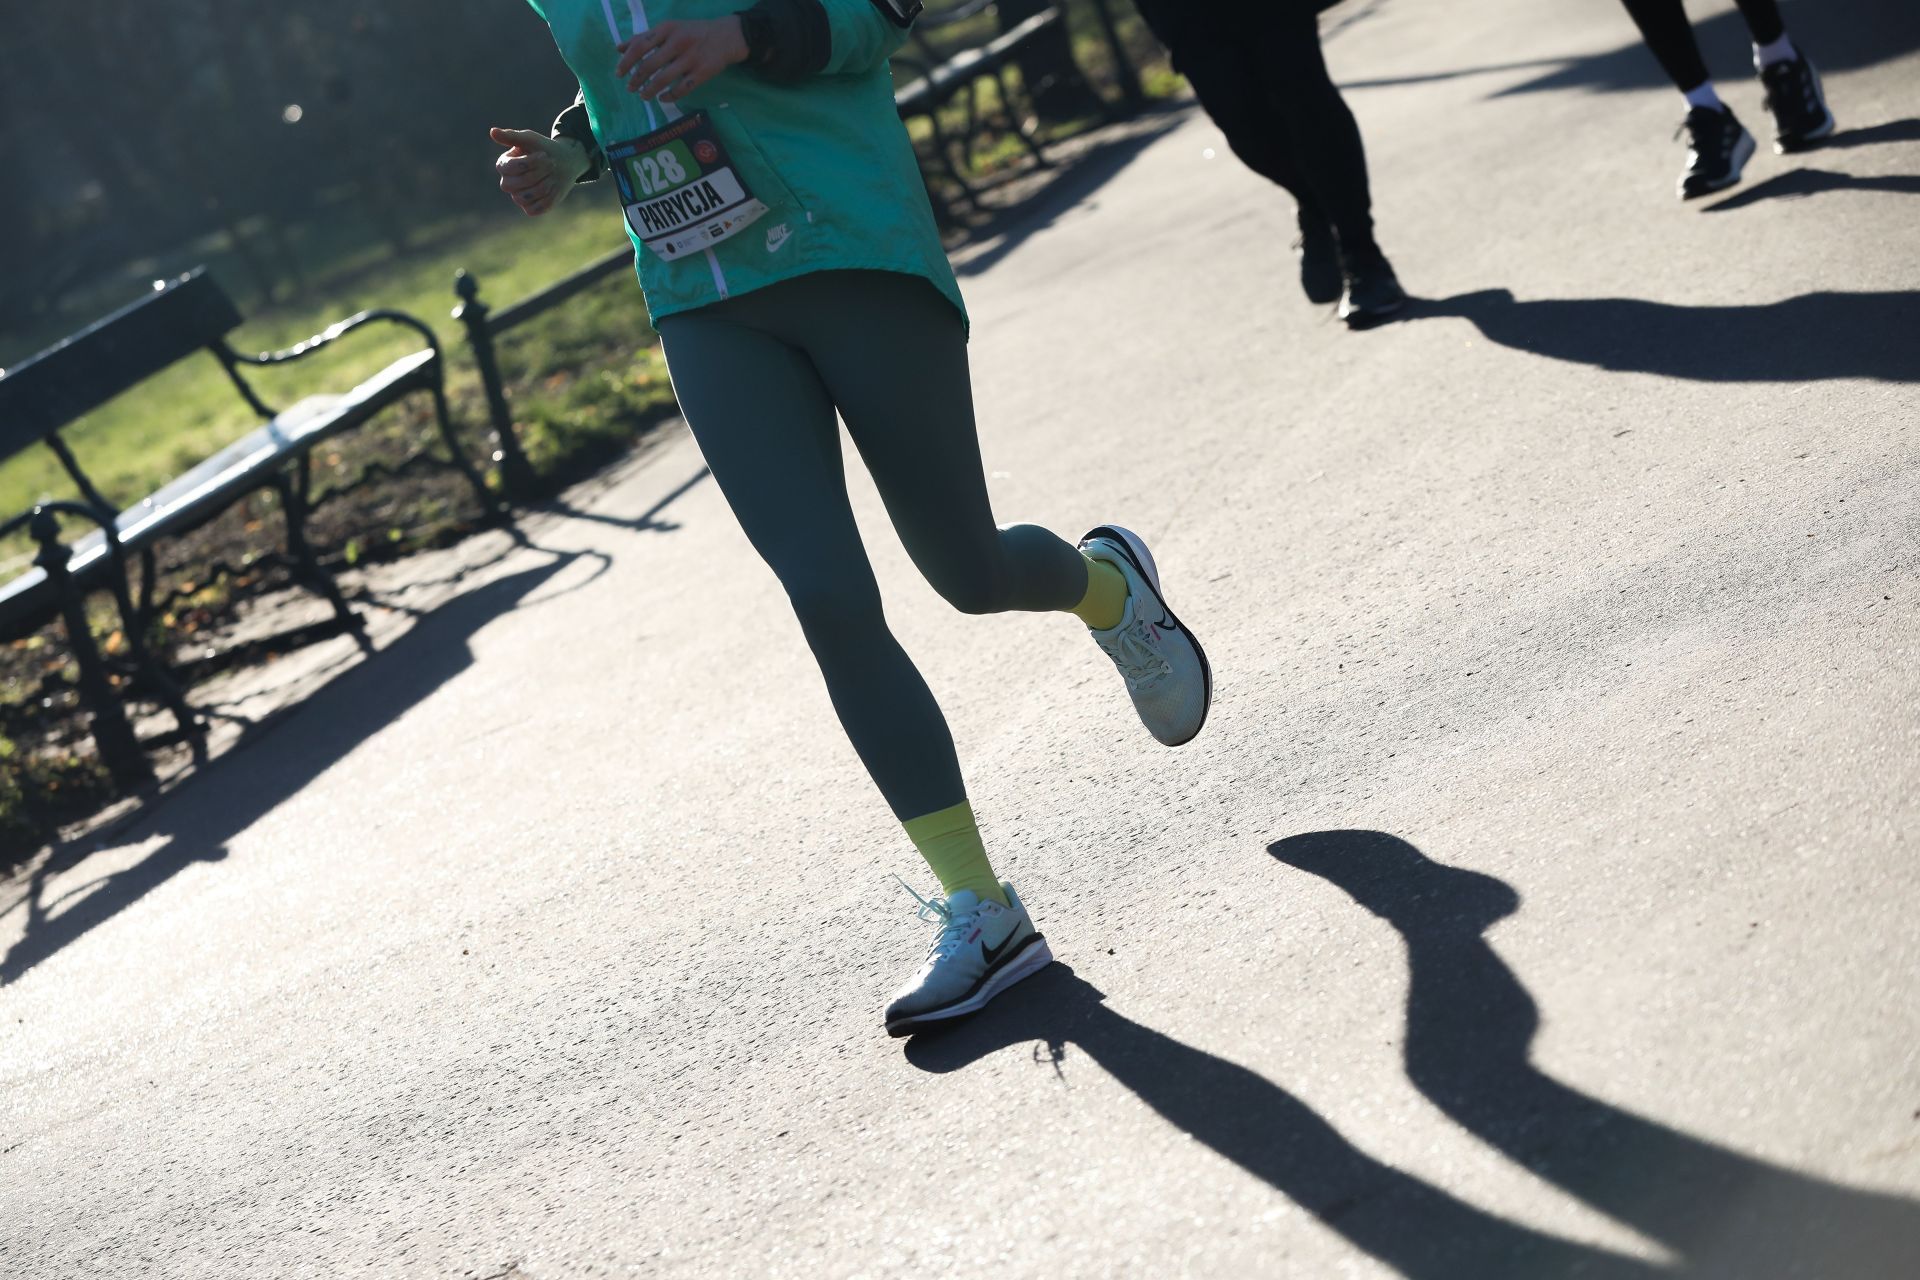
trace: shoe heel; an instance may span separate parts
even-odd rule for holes
[[[1117,537],[1140,566],[1156,593],[1162,590],[1160,577],[1155,560],[1140,536],[1125,527],[1107,524],[1103,529]]]

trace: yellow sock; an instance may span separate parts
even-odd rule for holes
[[[904,824],[907,835],[931,868],[948,896],[969,889],[982,899],[1009,905],[998,879],[987,857],[970,802],[964,801],[945,809],[908,820]]]
[[[1096,630],[1109,630],[1122,621],[1129,592],[1125,576],[1115,567],[1106,561],[1087,558],[1088,579],[1086,593],[1081,602],[1070,610],[1087,626]]]

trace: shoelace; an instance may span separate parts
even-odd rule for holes
[[[1803,63],[1793,62],[1775,63],[1763,73],[1763,82],[1771,80],[1767,85],[1767,106],[1771,109],[1775,107],[1775,94],[1779,93],[1783,104],[1788,94],[1797,93],[1804,111],[1810,118],[1818,111],[1817,98],[1812,75],[1802,73]]]
[[[1103,647],[1123,675],[1130,690],[1140,688],[1172,674],[1171,664],[1147,638],[1151,624],[1143,619],[1137,619]]]
[[[896,873],[895,879],[920,904],[915,914],[916,918],[930,922],[939,921],[941,928],[928,952],[929,958],[944,958],[957,949],[963,936],[973,923],[971,916],[955,916],[947,899],[937,896],[931,899],[923,897]]]

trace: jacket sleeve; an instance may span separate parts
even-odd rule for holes
[[[603,173],[603,157],[600,146],[593,133],[582,93],[577,92],[574,102],[556,118],[549,135],[556,138],[569,138],[583,145],[586,150],[589,162],[587,170],[578,177],[577,183],[595,182]]]
[[[796,83],[816,75],[859,74],[878,68],[903,44],[907,33],[883,15],[878,0],[758,0],[740,16],[749,47],[749,65],[763,77],[781,83]]]
[[[825,74],[860,74],[882,66],[905,42],[908,33],[883,14],[878,0],[813,0],[825,10],[831,33],[831,48],[825,69]]]

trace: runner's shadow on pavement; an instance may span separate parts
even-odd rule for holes
[[[1903,142],[1920,142],[1920,118],[1908,118],[1875,125],[1843,129],[1819,143],[1815,151],[1842,150],[1866,146]]]
[[[224,860],[231,840],[295,795],[367,739],[393,723],[473,664],[471,639],[488,624],[529,603],[528,598],[584,556],[598,560],[598,553],[554,552],[548,562],[480,586],[435,609],[395,641],[328,683],[291,715],[199,771],[114,839],[119,846],[137,844],[162,833],[166,840],[136,863],[55,895],[51,888],[54,878],[84,862],[89,850],[73,845],[50,856],[0,917],[25,907],[25,929],[0,958],[0,986],[7,985],[194,864]]]
[[[1905,1280],[1920,1249],[1920,1205],[1897,1197],[1840,1187],[1713,1145],[1590,1097],[1538,1070],[1529,1057],[1540,1014],[1528,992],[1483,937],[1487,927],[1518,910],[1519,895],[1496,878],[1433,864],[1409,843],[1372,831],[1331,831],[1291,837],[1268,848],[1278,861],[1326,879],[1401,932],[1410,960],[1405,1059],[1410,1079],[1444,1114],[1515,1163],[1670,1250],[1677,1263],[1655,1263],[1551,1235],[1483,1210],[1367,1154],[1297,1097],[1245,1067],[1182,1043],[1113,1011],[1100,992],[1062,963],[1011,989],[973,1019],[910,1039],[905,1056],[921,1070],[945,1074],[1022,1043],[1065,1074],[1070,1045],[1173,1125],[1290,1197],[1349,1242],[1414,1280],[1650,1280],[1655,1277]]]
[[[539,508],[540,512],[561,516],[567,519],[606,525],[637,532],[674,532],[682,527],[678,522],[660,519],[660,514],[669,506],[711,477],[710,469],[703,465],[690,477],[657,501],[652,507],[637,516],[630,517],[595,511],[571,504],[563,498],[550,499]]]
[[[1025,240],[1056,223],[1062,216],[1084,207],[1097,190],[1114,179],[1154,142],[1180,125],[1195,108],[1189,101],[1152,109],[1136,119],[1134,129],[1120,137],[1096,145],[1053,171],[1053,176],[1033,194],[1009,206],[992,210],[984,221],[970,228],[961,261],[954,267],[957,276],[979,275],[1015,251]],[[967,255],[968,251],[981,244],[987,247]]]
[[[1882,175],[1861,177],[1814,168],[1792,170],[1744,188],[1703,208],[1702,213],[1713,213],[1737,210],[1769,199],[1796,198],[1837,191],[1860,191],[1920,195],[1920,175]]]
[[[1400,932],[1410,964],[1404,1057],[1409,1078],[1432,1103],[1478,1139],[1599,1212],[1665,1246],[1680,1263],[1674,1275],[1892,1280],[1913,1276],[1920,1253],[1920,1204],[1903,1198],[1843,1187],[1729,1150],[1601,1101],[1543,1072],[1530,1058],[1541,1015],[1531,996],[1483,935],[1492,924],[1518,910],[1519,895],[1495,877],[1432,862],[1410,843],[1375,831],[1336,830],[1299,835],[1274,843],[1269,850],[1278,861],[1326,880]]]
[[[1561,1239],[1487,1212],[1365,1153],[1306,1104],[1266,1078],[1238,1064],[1197,1049],[1115,1012],[1096,988],[1057,963],[998,997],[986,1010],[964,1023],[912,1037],[905,1052],[910,1063],[931,1073],[951,1072],[1018,1043],[1041,1045],[1058,1071],[1070,1068],[1069,1043],[1173,1125],[1288,1196],[1349,1242],[1416,1280],[1533,1280],[1576,1275],[1594,1280],[1646,1280],[1670,1274],[1663,1269],[1607,1250]]]
[[[1915,358],[1912,335],[1920,330],[1920,291],[1810,293],[1768,304],[1685,306],[1622,298],[1517,300],[1508,289],[1490,289],[1439,300],[1415,300],[1404,318],[1460,317],[1472,322],[1489,341],[1528,353],[1609,370],[1646,373],[1707,382],[1801,382],[1861,377],[1888,382],[1920,382],[1920,359]]]

